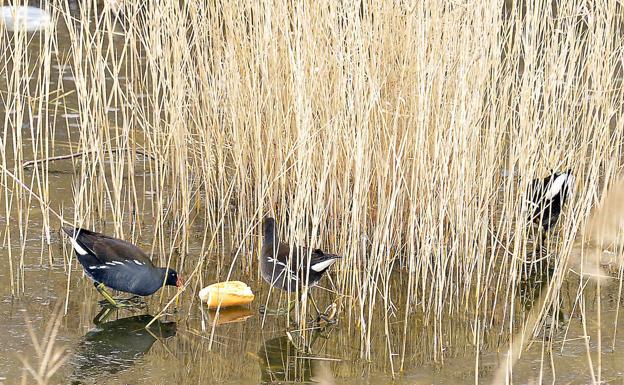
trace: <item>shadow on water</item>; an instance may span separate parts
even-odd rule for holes
[[[148,314],[144,314],[98,323],[95,328],[86,333],[76,348],[76,352],[70,361],[73,368],[73,384],[80,384],[87,380],[92,383],[99,377],[117,373],[132,367],[134,363],[148,352],[157,339],[167,339],[176,335],[176,322],[156,322],[147,329],[145,327],[154,317]],[[104,318],[100,312],[94,321]]]

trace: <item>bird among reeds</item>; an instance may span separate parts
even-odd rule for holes
[[[64,227],[63,230],[69,237],[78,259],[85,272],[94,282],[96,288],[113,307],[125,306],[125,302],[120,302],[116,300],[106,291],[105,286],[115,290],[141,296],[148,296],[154,293],[163,286],[176,286],[180,288],[183,282],[174,269],[155,267],[147,255],[138,247],[126,241],[88,230],[78,228]]]
[[[299,290],[303,293],[307,293],[310,288],[317,284],[330,267],[341,257],[337,255],[324,252],[320,249],[311,249],[299,246],[293,246],[292,250],[289,244],[280,242],[276,229],[276,223],[274,218],[266,218],[263,222],[263,241],[260,259],[260,266],[263,279],[272,286],[290,292]]]
[[[556,172],[546,177],[533,180],[526,201],[531,221],[540,226],[546,232],[555,225],[560,215],[565,202],[572,196],[574,186],[575,178],[570,169],[564,172]]]

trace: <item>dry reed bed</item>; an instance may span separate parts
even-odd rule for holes
[[[345,255],[336,273],[338,288],[347,298],[348,325],[360,332],[362,356],[370,358],[371,328],[384,327],[389,334],[395,306],[403,316],[405,333],[411,328],[409,313],[422,312],[442,337],[441,320],[451,314],[469,314],[480,326],[496,324],[511,335],[517,326],[513,303],[525,260],[532,257],[533,242],[520,207],[529,181],[554,169],[574,169],[578,190],[549,246],[547,262],[556,272],[547,303],[555,303],[558,286],[566,274],[567,255],[591,208],[621,169],[622,50],[621,6],[612,0],[590,6],[566,1],[555,9],[542,0],[527,8],[498,1],[466,3],[456,2],[352,4],[329,0],[303,4],[261,2],[125,4],[122,15],[86,3],[73,12],[64,1],[50,6],[58,27],[35,35],[0,33],[3,105],[5,130],[0,145],[2,164],[56,209],[47,161],[27,172],[21,166],[24,161],[76,152],[72,214],[76,223],[91,227],[104,218],[112,221],[117,236],[153,239],[152,251],[162,260],[190,272],[198,262],[225,278],[232,264],[255,275],[259,219],[274,214],[288,238],[298,243],[318,245]],[[44,204],[42,228],[28,228],[34,199],[3,172],[0,182],[5,226],[2,232],[15,293],[23,289],[23,249],[27,231],[40,231],[46,240],[57,225]],[[231,242],[232,252],[204,240],[200,254],[186,252],[197,228]],[[53,78],[51,63],[68,63],[75,79],[75,88]],[[58,115],[69,110],[78,112],[80,128],[57,127]],[[392,275],[397,269],[407,276],[400,302]],[[141,234],[142,217],[148,217],[154,234]],[[405,352],[405,346],[389,343],[389,352]],[[55,139],[59,132],[66,132],[70,142]],[[383,321],[373,323],[376,313],[384,314]],[[27,121],[31,130],[19,128]]]

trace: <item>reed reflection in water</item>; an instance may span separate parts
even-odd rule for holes
[[[335,379],[328,362],[332,358],[319,357],[312,350],[319,340],[328,338],[329,333],[317,331],[313,333],[309,341],[310,345],[298,347],[294,344],[292,339],[295,335],[289,334],[267,339],[262,343],[257,354],[259,360],[261,373],[261,384],[292,383],[336,384]]]

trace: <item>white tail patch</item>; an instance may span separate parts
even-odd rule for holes
[[[560,193],[565,183],[571,183],[567,180],[570,179],[573,183],[573,177],[566,173],[565,173],[558,176],[555,180],[551,182],[549,188],[546,192],[544,196],[545,199],[549,200],[553,199],[556,195]]]
[[[73,237],[69,237],[70,240],[74,249],[78,254],[83,256],[89,254],[86,250],[83,249]]]
[[[311,269],[317,272],[320,272],[324,270],[336,262],[336,259],[330,259],[320,262],[317,263],[311,266]]]
[[[566,181],[565,185],[567,188],[567,196],[569,197],[573,195],[574,191],[575,182],[575,178],[573,174],[572,176],[571,173]]]

